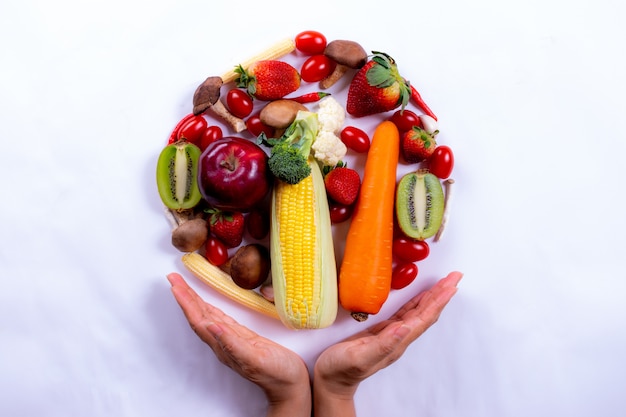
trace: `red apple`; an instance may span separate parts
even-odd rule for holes
[[[267,164],[268,156],[260,146],[249,140],[237,137],[225,137],[210,144],[201,155],[199,160],[198,181],[200,190],[204,198],[212,206],[224,210],[234,210],[246,212],[261,202],[271,188],[272,177]]]

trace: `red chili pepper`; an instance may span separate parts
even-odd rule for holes
[[[285,98],[287,99],[298,102],[299,103],[309,103],[316,102],[329,95],[330,95],[330,93],[320,92],[311,92],[313,93],[308,93],[297,97],[289,98]]]
[[[175,142],[179,139],[178,134],[182,126],[193,117],[196,116],[192,113],[190,113],[180,120],[174,128],[171,133],[168,139],[168,144],[171,144]]]
[[[410,85],[411,91],[411,98],[415,103],[418,107],[419,107],[428,115],[434,119],[437,120],[437,118],[430,108],[428,106],[423,100],[420,94],[413,85]]]

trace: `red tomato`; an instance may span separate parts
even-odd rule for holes
[[[393,255],[400,260],[408,262],[415,262],[423,260],[427,258],[429,254],[429,245],[424,241],[416,240],[406,237],[401,237],[394,239],[392,245]]]
[[[364,153],[369,151],[370,145],[370,139],[366,132],[356,127],[352,126],[347,126],[341,131],[340,136],[341,139],[347,147],[353,150],[358,153]]]
[[[333,72],[336,66],[336,62],[321,53],[320,55],[314,55],[308,58],[303,64],[300,72],[302,80],[309,82],[315,82],[323,80]]]
[[[226,103],[231,113],[237,117],[244,118],[251,114],[253,107],[253,102],[251,97],[244,91],[240,89],[235,88],[228,91],[226,99]]]
[[[295,38],[295,45],[296,49],[303,53],[307,55],[313,55],[322,54],[325,50],[327,43],[327,39],[322,33],[312,30],[300,32]]]
[[[246,121],[246,126],[248,130],[253,136],[258,137],[261,133],[265,133],[266,137],[272,137],[274,134],[274,129],[262,123],[258,114],[249,117]]]
[[[418,272],[418,267],[413,263],[402,263],[394,266],[392,273],[392,277],[391,288],[396,290],[401,289],[407,286],[414,281],[417,276]]]
[[[187,116],[185,121],[181,123],[179,127],[177,132],[175,132],[174,139],[173,141],[179,140],[184,138],[186,140],[197,145],[208,126],[207,120],[201,115],[194,115],[190,116]]]
[[[329,201],[329,206],[331,223],[335,224],[344,222],[349,219],[352,215],[354,207],[355,206],[351,205],[350,206],[337,203],[333,201]]]
[[[225,263],[228,259],[228,250],[225,244],[215,237],[214,236],[210,236],[207,241],[206,246],[206,257],[209,262],[214,265],[219,266]]]
[[[396,125],[398,129],[401,134],[404,132],[411,130],[413,126],[423,127],[421,120],[418,115],[414,112],[407,109],[398,110],[392,114],[392,116],[388,119]]]
[[[251,237],[255,239],[260,240],[267,236],[269,232],[270,224],[269,214],[264,211],[259,209],[251,210],[246,217],[246,226],[247,230]]]
[[[213,125],[207,128],[201,138],[199,142],[199,146],[203,152],[208,146],[208,145],[223,137],[223,131],[219,126]]]
[[[452,151],[449,147],[444,145],[439,145],[441,146],[437,146],[433,153],[428,160],[428,168],[430,172],[436,176],[441,179],[445,179],[449,177],[452,172],[454,165],[454,156]]]

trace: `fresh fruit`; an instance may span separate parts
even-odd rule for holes
[[[257,137],[263,133],[266,137],[270,137],[270,138],[274,136],[275,132],[274,128],[266,125],[261,121],[260,117],[260,113],[250,116],[246,121],[246,126],[249,133],[256,137]]]
[[[239,246],[243,240],[244,226],[244,215],[240,212],[223,211],[215,209],[208,210],[209,216],[208,222],[211,233],[226,245],[227,248],[233,248]]]
[[[440,179],[447,179],[451,175],[454,165],[454,155],[450,147],[444,145],[440,145],[435,150],[427,162],[429,171]]]
[[[308,58],[303,64],[301,68],[300,73],[302,80],[308,82],[317,82],[329,76],[333,71],[337,65],[335,61],[323,54],[315,55]]]
[[[341,130],[340,137],[341,139],[347,147],[358,153],[365,153],[369,151],[370,145],[370,139],[366,132],[361,129],[354,126],[347,126]]]
[[[434,175],[424,170],[405,174],[398,183],[396,194],[396,217],[401,230],[405,235],[414,239],[424,240],[436,234],[441,224],[444,207],[444,196],[442,186],[439,179]]]
[[[300,33],[296,35],[295,40],[295,45],[296,49],[306,55],[314,55],[323,53],[327,45],[327,40],[325,36],[321,33],[317,31],[312,30],[308,30]]]
[[[251,97],[244,91],[240,89],[234,88],[229,90],[226,97],[226,103],[231,113],[237,117],[244,118],[250,115],[253,109],[253,102]]]
[[[201,138],[199,144],[201,151],[204,151],[209,145],[217,140],[221,139],[223,136],[223,131],[219,126],[215,125],[210,125],[212,126],[208,126]]]
[[[417,276],[418,272],[418,267],[413,263],[402,263],[396,265],[393,269],[392,273],[391,288],[396,290],[401,289],[407,286],[414,281]]]
[[[224,243],[217,238],[213,236],[209,236],[207,240],[206,245],[205,257],[212,265],[219,266],[224,264],[228,259],[228,250]]]
[[[350,84],[348,93],[346,111],[354,117],[361,117],[393,110],[400,106],[405,107],[409,100],[411,91],[408,83],[399,73],[396,63],[389,55],[376,51],[373,56],[356,74]]]
[[[412,126],[414,127],[403,134],[401,142],[401,150],[403,158],[410,163],[417,163],[429,158],[433,153],[437,145],[435,137],[437,132],[432,134],[421,128],[416,126]]]
[[[414,112],[408,109],[399,109],[393,113],[389,120],[396,124],[401,135],[410,130],[415,126],[423,127],[421,117]]]
[[[199,147],[186,141],[181,141],[168,145],[162,150],[157,161],[156,178],[158,191],[161,199],[165,206],[171,209],[178,210],[189,209],[194,207],[200,202],[202,197],[198,185],[197,176],[200,156],[201,152]]]
[[[410,262],[417,262],[426,259],[428,256],[430,251],[428,243],[422,240],[417,240],[405,237],[399,237],[394,240],[392,245],[393,251],[393,255],[399,260]]]
[[[172,144],[183,139],[194,144],[198,145],[201,138],[208,125],[207,120],[201,115],[195,115],[192,113],[181,119],[173,130],[168,140],[168,144]]]
[[[344,222],[352,216],[354,208],[354,205],[344,205],[331,200],[329,203],[330,218],[332,224],[336,224]]]
[[[267,165],[268,156],[260,146],[249,140],[236,137],[225,137],[209,145],[202,154],[199,161],[199,187],[203,196],[211,206],[220,209],[247,212],[262,200],[270,190],[272,178]]]
[[[249,66],[247,70],[240,66],[235,71],[239,73],[239,77],[235,80],[237,87],[245,88],[250,96],[259,100],[268,101],[279,99],[296,90],[300,87],[301,78],[296,68],[286,62],[277,60],[262,60],[254,63]]]
[[[279,59],[291,53],[295,50],[295,43],[293,38],[284,38],[275,43],[264,50],[250,57],[232,69],[222,74],[219,78],[222,80],[223,84],[227,84],[236,80],[240,75],[239,68],[247,69],[251,65],[258,61],[267,60],[274,60]]]
[[[327,195],[336,202],[345,205],[349,205],[353,204],[358,196],[361,183],[360,174],[355,170],[344,166],[340,166],[333,169],[325,175],[324,179]]]

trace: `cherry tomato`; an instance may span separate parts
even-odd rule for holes
[[[267,236],[269,232],[270,225],[269,214],[261,209],[255,209],[250,211],[246,217],[246,228],[251,237],[255,239],[260,240]]]
[[[454,165],[454,156],[452,151],[449,147],[444,145],[441,145],[436,147],[433,153],[428,160],[428,168],[430,172],[436,176],[441,179],[445,179],[449,177],[452,172]]]
[[[219,126],[213,125],[208,127],[207,127],[199,142],[199,147],[203,152],[208,146],[208,145],[223,137],[223,131]]]
[[[274,129],[262,123],[257,113],[256,115],[250,116],[246,121],[246,125],[247,129],[253,136],[258,137],[261,133],[265,133],[266,137],[273,137],[274,133]]]
[[[347,126],[340,132],[340,137],[346,146],[351,149],[358,153],[364,153],[369,151],[370,145],[370,139],[366,132],[356,127],[352,126]]]
[[[250,115],[253,109],[253,102],[251,97],[244,91],[240,89],[234,88],[227,93],[226,99],[226,103],[231,113],[237,117],[242,119]]]
[[[413,126],[423,127],[422,122],[420,118],[416,113],[412,111],[407,109],[398,110],[392,114],[392,116],[388,119],[396,125],[398,129],[401,134],[404,132],[411,130]]]
[[[352,216],[354,205],[350,205],[350,206],[337,203],[333,201],[329,201],[329,206],[331,223],[335,224],[343,222],[347,220]]]
[[[312,30],[300,32],[295,38],[295,45],[296,49],[303,53],[307,55],[315,55],[322,54],[325,50],[327,43],[327,39],[322,33]]]
[[[215,237],[210,235],[206,243],[206,257],[209,262],[215,266],[219,266],[225,263],[228,259],[228,250],[225,244]]]
[[[172,143],[183,138],[189,142],[197,145],[208,126],[207,120],[201,115],[189,115],[182,119],[170,138],[170,143]]]
[[[392,245],[393,255],[396,256],[398,260],[409,262],[415,262],[423,260],[427,258],[429,254],[429,245],[424,241],[416,240],[406,237],[399,237],[394,239]]]
[[[392,275],[391,288],[396,290],[401,289],[407,286],[414,281],[417,276],[418,272],[418,267],[413,263],[402,263],[397,265],[393,268]]]
[[[308,58],[302,65],[300,72],[302,80],[309,82],[315,82],[323,80],[333,72],[336,66],[336,62],[330,58],[322,54],[318,55],[314,55]]]

